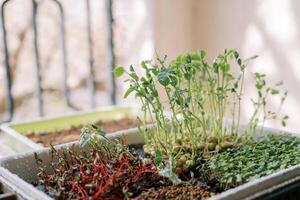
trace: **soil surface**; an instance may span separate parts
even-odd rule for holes
[[[77,126],[79,127],[74,127],[70,129],[51,132],[52,133],[42,133],[38,134],[32,133],[26,136],[29,138],[34,141],[34,142],[43,144],[44,146],[49,147],[51,143],[53,145],[61,144],[74,141],[79,140],[81,134],[81,130],[83,126]],[[106,122],[99,121],[94,124],[104,131],[109,133],[117,131],[136,127],[139,125],[137,120],[135,120],[127,118],[121,118],[123,119]]]
[[[210,192],[199,186],[185,185],[171,185],[173,186],[168,186],[157,188],[152,188],[147,191],[144,192],[139,196],[134,200],[186,200],[199,200],[208,198],[212,195],[211,192]]]

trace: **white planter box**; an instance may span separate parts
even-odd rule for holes
[[[32,150],[31,146],[28,145],[22,142],[18,141],[13,137],[7,134],[0,132],[0,158],[4,157],[18,153],[20,153]]]
[[[31,132],[37,132],[39,133],[44,132],[48,132],[65,129],[69,129],[73,126],[78,126],[87,124],[93,122],[99,121],[99,120],[104,122],[108,121],[117,120],[126,117],[133,119],[136,114],[133,108],[125,107],[112,106],[110,107],[105,107],[91,111],[79,112],[73,114],[56,117],[46,118],[42,118],[25,122],[17,122],[7,123],[0,126],[0,129],[11,138],[25,146],[23,153],[34,149],[39,149],[43,148],[43,144],[38,144],[33,141],[29,138],[25,136]]]
[[[34,158],[33,153],[35,152],[29,152],[21,155],[17,155],[8,157],[0,160],[0,176],[5,177],[8,181],[12,183],[22,191],[27,192],[27,194],[30,194],[30,198],[33,199],[45,200],[50,199],[47,195],[33,187],[30,183],[36,180],[37,168]],[[215,196],[211,197],[210,200],[230,200],[253,199],[261,195],[266,193],[271,192],[280,186],[290,183],[292,180],[299,179],[300,175],[300,165],[295,166],[255,180],[224,192]],[[133,128],[125,131],[121,131],[113,133],[107,136],[110,138],[123,138],[129,144],[143,144],[143,136],[139,133],[137,128]],[[49,162],[48,152],[49,148],[37,150],[36,151],[40,158],[44,160],[46,163]],[[282,133],[273,129],[266,129],[266,132],[269,132],[273,134],[282,134]],[[78,142],[71,143],[57,146],[57,149],[64,146],[68,146],[74,144],[78,146]]]

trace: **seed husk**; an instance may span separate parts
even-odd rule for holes
[[[230,148],[235,147],[235,143],[231,142],[228,142],[226,141],[222,143],[221,142],[220,146],[222,150],[223,150]]]
[[[191,156],[191,154],[189,153],[187,153],[185,154],[186,158],[190,158]]]
[[[184,148],[185,152],[192,153],[192,148],[189,146],[184,146]]]
[[[176,142],[177,144],[182,145],[182,139],[177,139]]]
[[[184,155],[180,157],[180,160],[184,162],[186,162],[187,158],[185,155]]]
[[[181,167],[177,167],[173,169],[173,172],[179,174],[183,173],[183,169]]]
[[[209,151],[211,151],[215,150],[216,146],[216,143],[208,143],[208,147],[207,145]]]
[[[218,153],[221,149],[220,145],[216,145],[215,151],[216,150]]]
[[[211,143],[217,143],[218,141],[218,139],[214,136],[209,136],[207,139],[208,142]]]
[[[188,169],[190,167],[194,164],[193,160],[187,160],[185,164],[185,165]]]
[[[204,143],[200,143],[197,145],[197,149],[201,151],[202,150],[205,148],[205,144]]]
[[[204,160],[205,159],[206,160],[210,158],[210,154],[208,152],[204,152],[202,156]]]

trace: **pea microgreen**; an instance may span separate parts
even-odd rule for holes
[[[201,151],[205,157],[211,154],[232,147],[238,146],[240,142],[248,140],[256,131],[258,124],[264,125],[265,121],[269,119],[277,119],[280,109],[278,111],[268,110],[268,106],[267,101],[272,97],[281,96],[281,105],[284,103],[287,93],[282,93],[280,89],[282,84],[279,83],[272,87],[267,84],[266,75],[257,73],[254,74],[254,82],[257,92],[257,99],[252,99],[254,107],[254,112],[242,137],[239,135],[244,85],[244,81],[247,67],[250,61],[258,56],[254,56],[247,59],[242,59],[236,50],[229,50],[227,49],[214,59],[212,63],[206,61],[206,52],[202,50],[181,55],[171,62],[167,62],[167,55],[163,59],[159,58],[155,61],[142,61],[140,67],[144,74],[139,76],[131,65],[128,71],[121,67],[116,68],[115,72],[116,76],[127,75],[130,86],[125,93],[124,97],[134,94],[142,102],[142,109],[145,114],[144,125],[146,125],[146,116],[149,117],[153,125],[153,129],[141,128],[145,135],[145,150],[155,156],[158,155],[158,161],[162,158],[172,158],[178,163],[173,166],[178,167],[187,168],[191,165],[197,152]],[[231,118],[230,127],[225,122],[225,118]],[[288,117],[282,117],[282,124],[285,125]],[[170,110],[172,114],[171,117],[167,117],[166,110]]]

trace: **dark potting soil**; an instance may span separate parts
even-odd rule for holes
[[[51,145],[63,144],[64,143],[71,142],[79,140],[81,134],[81,130],[83,126],[76,126],[78,127],[73,127],[69,129],[64,130],[54,131],[50,133],[38,133],[40,134],[32,133],[26,136],[35,142],[43,144],[43,146],[49,147],[51,143]],[[133,119],[127,118],[123,118],[119,120],[114,120],[109,122],[105,122],[99,121],[95,123],[96,126],[100,128],[104,131],[109,133],[121,130],[123,130],[136,127],[139,125],[138,121]]]
[[[134,199],[137,200],[170,200],[168,199],[177,200],[199,200],[208,198],[213,194],[202,187],[190,185],[173,185],[171,186],[165,186],[158,188],[152,188],[147,191],[144,192],[136,198]]]
[[[130,185],[127,189],[131,191],[128,193],[124,190],[123,185],[120,185],[116,184],[110,188],[110,189],[105,192],[102,193],[100,197],[96,198],[93,199],[98,200],[119,200],[134,199],[141,194],[143,190],[152,189],[157,189],[162,187],[163,186],[171,185],[170,181],[169,181],[165,178],[163,178],[158,175],[149,175],[144,177],[140,181]],[[41,185],[35,185],[36,188],[41,191],[46,193],[49,196],[54,199],[61,200],[66,199],[71,200],[80,199],[82,198],[71,198],[68,196],[64,196],[59,193],[60,192],[54,191],[46,191],[46,190],[45,186],[40,184]],[[85,185],[87,186],[82,188],[88,192],[88,195],[92,200],[95,193],[95,186]],[[125,175],[123,178],[126,179]],[[90,198],[86,198],[86,200],[88,199]]]

